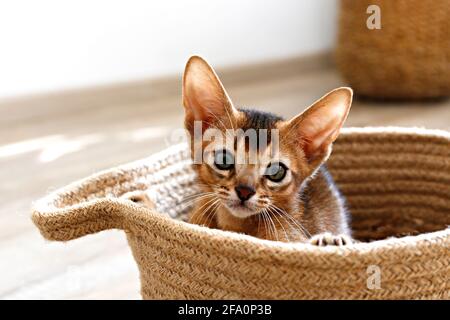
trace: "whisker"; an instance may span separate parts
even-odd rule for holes
[[[269,212],[267,210],[267,214],[272,227],[273,227],[274,233],[275,236],[276,234],[276,240],[279,241],[279,238],[275,223],[274,222]]]
[[[213,193],[209,194],[207,194],[201,195],[192,199],[189,199],[183,200],[179,203],[185,206],[183,207],[185,208],[191,205],[200,200],[204,200],[210,198],[208,197],[213,197],[216,195]]]
[[[212,199],[207,200],[207,201],[200,206],[197,210],[199,210],[199,211],[202,210],[202,212],[200,213],[202,213],[205,211],[203,210],[202,209],[206,207],[213,201],[217,200],[217,197],[213,197],[212,195]]]
[[[194,194],[192,195],[186,196],[181,200],[189,200],[193,198],[197,198],[201,196],[212,194],[215,192],[203,192],[201,193]]]
[[[208,220],[208,216],[207,212],[220,200],[216,198],[214,198],[208,201],[199,208],[199,210],[203,209],[200,214],[201,215],[205,218],[203,219],[201,224],[205,225],[205,224]],[[204,208],[205,207],[207,208]]]
[[[257,232],[258,236],[260,232],[260,227],[261,215],[259,214],[257,214],[258,220]]]
[[[262,214],[262,220],[264,224],[266,238],[271,237],[270,231],[267,223],[265,209],[261,212]]]
[[[307,229],[298,221],[297,221],[289,215],[284,216],[288,218],[289,218],[292,222],[300,228],[303,233],[307,238],[311,238],[311,235]]]
[[[278,218],[276,214],[271,207],[268,207],[269,212],[274,213],[273,216],[277,221],[279,223],[283,230],[287,241],[290,241],[290,239],[286,230],[281,222]]]
[[[211,222],[212,219],[216,211],[218,203],[219,204],[220,204],[220,200],[218,199],[216,199],[213,203],[208,206],[202,213],[204,216],[204,222],[201,223],[205,226],[207,222]]]
[[[270,205],[274,208],[273,209],[280,213],[280,216],[285,219],[286,222],[288,218],[292,222],[303,234],[303,235],[309,238],[311,238],[311,234],[308,231],[301,223],[290,216],[287,212],[276,206],[272,204]]]
[[[268,223],[268,227],[270,231],[271,237],[278,240],[278,235],[276,231],[276,228],[273,222],[273,221],[268,213],[267,209],[265,209],[264,208],[263,213],[266,218]]]
[[[207,216],[210,216],[209,221],[213,218],[217,211],[222,205],[222,203],[219,198],[218,201],[215,203],[217,203],[214,207],[213,209],[212,207],[211,213]]]
[[[291,228],[295,230],[300,229],[301,232],[303,233],[303,232],[300,227],[293,224],[283,216],[280,215],[280,219],[281,217],[289,226]],[[277,212],[276,214],[274,211],[274,216],[276,217]],[[273,208],[270,209],[274,210]]]

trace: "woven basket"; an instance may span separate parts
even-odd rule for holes
[[[392,98],[411,99],[440,97],[450,95],[450,4],[448,0],[341,0],[341,5],[336,60],[338,68],[357,94],[378,98]],[[366,21],[370,15],[365,12],[369,5],[378,5],[381,10],[381,29],[369,30],[366,25]]]
[[[364,242],[346,247],[318,247],[301,243],[285,243],[263,240],[248,236],[189,224],[182,221],[187,211],[181,203],[183,198],[198,191],[193,184],[194,174],[190,166],[190,159],[185,145],[174,146],[149,158],[100,173],[56,191],[34,204],[32,218],[44,237],[50,240],[65,241],[112,228],[124,230],[140,271],[142,298],[207,299],[351,299],[450,298],[450,220],[450,133],[439,131],[391,128],[345,129],[336,143],[328,166],[346,198],[353,218],[354,235],[361,240],[384,240]],[[125,199],[122,195],[134,190],[146,190],[157,206],[156,210],[151,210]],[[381,277],[380,288],[368,285],[373,270],[378,270]]]

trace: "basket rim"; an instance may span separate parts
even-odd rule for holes
[[[284,255],[295,255],[312,254],[317,256],[328,257],[339,255],[366,256],[375,254],[380,251],[394,253],[398,250],[416,250],[422,246],[436,245],[440,246],[449,245],[450,241],[450,226],[442,230],[420,234],[412,236],[395,237],[369,242],[363,242],[341,247],[316,247],[307,243],[293,242],[288,243],[261,239],[248,235],[196,225],[174,219],[170,217],[121,198],[99,198],[85,201],[68,206],[59,208],[51,205],[58,199],[66,195],[75,193],[87,184],[95,180],[106,179],[111,173],[126,172],[144,165],[153,159],[158,159],[166,155],[186,149],[186,144],[179,144],[165,149],[146,158],[121,165],[117,167],[104,170],[70,184],[54,191],[32,204],[32,219],[45,237],[51,240],[60,240],[50,237],[43,232],[45,220],[55,220],[68,215],[72,211],[85,210],[95,206],[99,208],[113,204],[119,208],[128,209],[126,216],[117,210],[116,214],[120,217],[121,223],[107,228],[124,228],[120,224],[133,223],[138,225],[155,226],[162,226],[166,229],[193,238],[207,237],[209,241],[220,242],[238,242],[242,244],[240,254],[247,254],[253,250],[264,251]],[[341,135],[360,134],[367,134],[410,135],[442,138],[450,144],[450,132],[432,129],[395,127],[375,127],[357,128],[343,128]]]

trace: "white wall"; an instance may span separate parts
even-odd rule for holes
[[[50,0],[29,1],[17,0],[0,0],[0,97],[80,87],[154,77],[181,72],[187,57],[195,53],[203,55],[216,66],[235,65],[269,59],[275,59],[320,51],[330,48],[333,44],[336,6],[335,0],[163,0],[156,1],[146,0],[126,1],[80,0],[76,1]]]

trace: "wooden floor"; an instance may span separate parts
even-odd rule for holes
[[[32,202],[49,191],[102,169],[144,157],[167,146],[172,130],[181,126],[183,114],[180,104],[180,82],[172,78],[150,81],[18,99],[0,102],[0,298],[7,299],[81,299],[138,299],[139,295],[138,273],[123,233],[118,231],[109,231],[66,243],[53,243],[43,240],[30,220],[29,208]],[[259,106],[263,109],[279,113],[287,117],[295,115],[331,88],[344,85],[325,55],[312,58],[293,59],[276,63],[231,69],[221,72],[224,83],[235,103],[241,106]],[[356,99],[346,126],[416,126],[450,130],[450,101],[422,103],[378,103]]]

